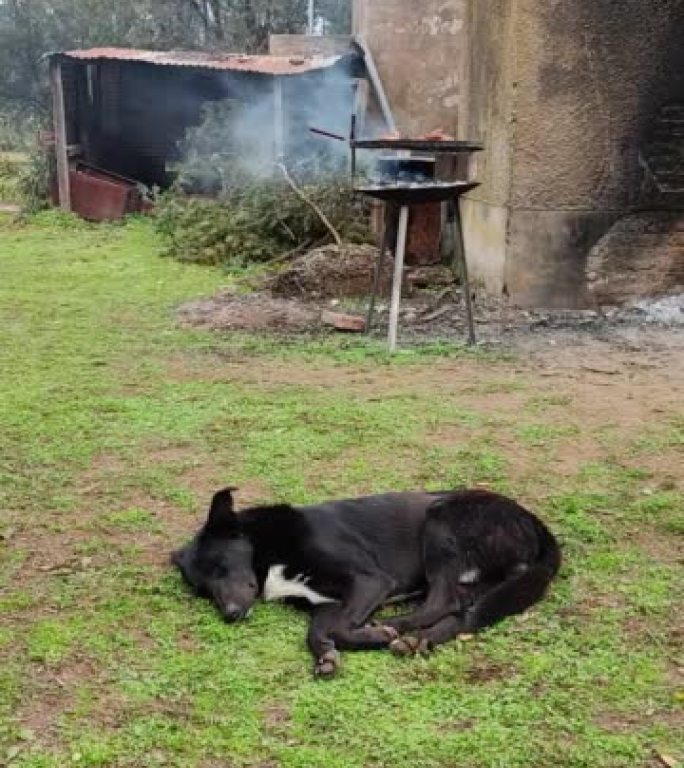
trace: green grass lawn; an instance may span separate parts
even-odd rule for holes
[[[390,362],[378,345],[355,339],[268,340],[179,329],[173,307],[229,284],[230,276],[161,258],[148,222],[94,227],[50,212],[22,225],[0,220],[0,762],[24,768],[76,766],[169,766],[285,768],[468,768],[656,766],[682,758],[682,578],[681,574],[683,415],[656,403],[648,424],[623,420],[607,389],[541,378],[527,361],[442,346],[405,352]],[[304,642],[306,619],[285,607],[260,605],[247,623],[227,627],[208,603],[192,599],[166,564],[168,552],[197,527],[213,490],[224,484],[238,485],[241,504],[280,498],[298,502],[398,488],[440,488],[478,482],[515,494],[545,518],[564,543],[565,565],[547,600],[530,612],[469,640],[456,641],[427,659],[399,660],[385,653],[345,654],[342,675],[330,682],[313,681]]]

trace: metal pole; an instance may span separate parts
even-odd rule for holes
[[[472,346],[476,344],[476,340],[471,297],[464,239],[460,208],[460,198],[450,202],[454,235],[454,248],[458,249],[459,253],[454,255],[460,260],[462,285],[465,302],[466,316],[468,327],[467,345]]]
[[[399,312],[401,297],[403,277],[403,270],[408,227],[409,209],[407,205],[402,205],[400,210],[399,219],[397,243],[395,255],[394,275],[393,280],[388,341],[388,347],[390,354],[394,353],[396,349]]]
[[[388,131],[395,132],[397,128],[385,90],[370,49],[361,36],[355,36],[354,41],[361,50],[363,54],[367,72],[373,87]]]
[[[375,303],[378,292],[385,257],[385,253],[389,239],[389,234],[395,218],[393,206],[387,205],[385,213],[385,220],[381,240],[380,250],[375,265],[371,296],[366,319],[366,333],[371,333]]]
[[[351,158],[351,184],[353,190],[355,184],[357,161],[357,157],[355,145],[356,133],[356,114],[352,112],[351,121],[350,136]]]

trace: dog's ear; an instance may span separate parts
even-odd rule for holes
[[[211,528],[219,528],[223,529],[235,522],[235,517],[233,494],[237,489],[233,487],[227,487],[216,493],[213,497],[210,508],[207,521],[207,526]]]

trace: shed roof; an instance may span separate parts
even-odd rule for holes
[[[220,71],[224,70],[285,76],[301,74],[332,67],[346,57],[341,55],[329,57],[308,57],[232,54],[225,54],[185,51],[155,51],[108,47],[66,51],[60,54],[66,58],[85,61],[94,61],[113,60],[127,62],[140,62],[154,65],[184,67],[196,67]]]

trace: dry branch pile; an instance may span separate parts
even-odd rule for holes
[[[273,293],[283,296],[316,298],[343,298],[369,295],[374,267],[378,252],[376,248],[369,245],[348,244],[336,245],[332,244],[316,248],[296,258],[272,279],[269,286]],[[392,278],[392,260],[387,257],[381,278],[381,293],[386,294],[389,290]]]

